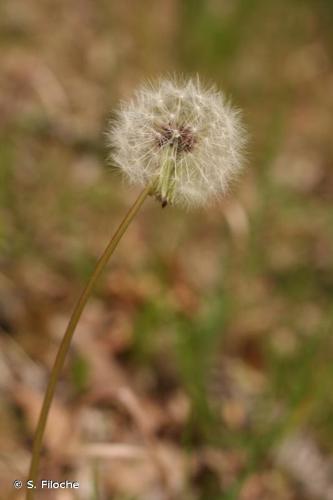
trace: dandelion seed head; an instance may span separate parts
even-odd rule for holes
[[[145,85],[138,89],[131,100],[122,104],[108,132],[108,140],[113,150],[112,159],[115,165],[134,183],[138,183],[144,186],[151,182],[153,193],[164,205],[168,203],[186,206],[205,205],[209,200],[225,193],[232,180],[241,169],[245,142],[245,136],[238,110],[233,108],[222,93],[213,88],[204,88],[198,78],[185,81],[172,79],[159,81]]]

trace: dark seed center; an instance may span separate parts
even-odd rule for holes
[[[183,125],[179,127],[173,127],[170,123],[161,127],[159,131],[158,144],[161,147],[167,145],[167,144],[171,147],[175,147],[178,154],[179,153],[188,152],[192,151],[193,147],[196,142],[196,139],[191,128]]]

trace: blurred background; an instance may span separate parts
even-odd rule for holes
[[[106,242],[139,191],[128,187],[107,163],[104,131],[119,100],[128,97],[141,80],[172,72],[201,76],[205,81],[217,83],[240,109],[250,134],[247,168],[231,194],[219,204],[204,211],[187,212],[148,201],[122,241],[86,309],[75,336],[59,385],[46,434],[41,476],[47,479],[80,481],[80,490],[43,491],[38,498],[50,500],[217,500],[221,499],[264,500],[333,499],[333,302],[333,167],[332,115],[333,111],[333,4],[331,0],[35,0],[2,0],[0,7],[0,435],[0,499],[23,499],[23,491],[14,491],[12,481],[26,476],[37,415],[54,357],[76,299]]]

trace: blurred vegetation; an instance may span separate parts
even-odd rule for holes
[[[41,394],[73,303],[112,231],[135,195],[109,166],[103,133],[119,99],[126,98],[142,79],[169,73],[197,74],[218,84],[241,110],[250,135],[248,163],[245,174],[228,198],[204,212],[185,213],[173,207],[162,211],[153,200],[148,202],[124,239],[81,321],[60,386],[45,446],[46,456],[42,477],[77,479],[86,486],[77,495],[55,497],[89,499],[196,499],[200,500],[331,499],[333,488],[333,370],[332,366],[333,284],[333,144],[331,138],[333,102],[333,3],[329,0],[198,0],[58,1],[4,0],[0,6],[0,266],[0,450],[1,498],[23,498],[12,489],[12,480],[25,475]],[[117,444],[141,447],[148,452],[146,458],[110,458]],[[88,447],[97,443],[104,446],[106,456]],[[45,491],[41,498],[56,498]]]

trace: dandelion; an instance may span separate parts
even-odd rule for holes
[[[122,105],[115,120],[108,131],[109,142],[113,149],[113,159],[118,168],[125,173],[129,180],[144,186],[142,191],[110,240],[104,252],[99,259],[88,283],[77,301],[57,353],[45,394],[36,430],[28,479],[36,483],[44,433],[57,382],[71,343],[72,338],[85,306],[96,282],[102,273],[123,235],[148,195],[154,195],[163,205],[172,204],[186,206],[204,205],[210,200],[226,192],[231,181],[240,170],[244,143],[244,134],[240,121],[239,114],[226,100],[223,94],[214,88],[204,88],[198,79],[185,82],[162,80],[155,85],[144,86],[137,91],[131,102]],[[28,489],[26,499],[30,500],[34,499],[34,489]]]
[[[145,185],[151,183],[153,194],[161,201],[163,206],[170,204],[185,206],[200,206],[226,192],[232,179],[237,175],[241,168],[245,136],[238,111],[231,106],[223,94],[214,88],[204,88],[198,78],[186,81],[162,80],[139,88],[130,102],[123,103],[108,133],[109,144],[113,147],[112,159],[117,167],[126,175],[130,182]]]

